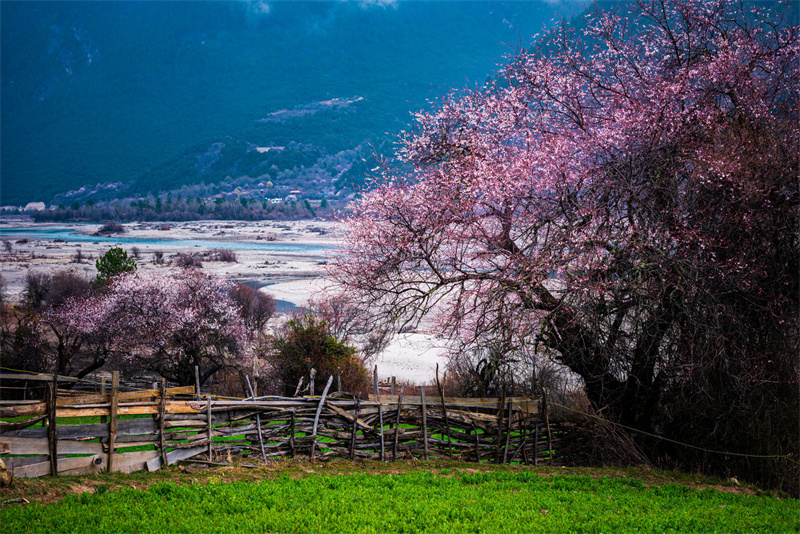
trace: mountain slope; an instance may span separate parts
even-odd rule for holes
[[[157,192],[184,185],[247,176],[282,180],[290,187],[298,169],[323,157],[352,162],[370,154],[373,146],[388,152],[394,135],[409,124],[409,113],[451,88],[483,81],[513,47],[524,43],[558,13],[552,4],[527,2],[401,2],[386,6],[357,2],[3,2],[2,7],[2,138],[1,171],[3,205],[50,199],[63,191],[104,182],[128,183],[125,194]],[[344,177],[341,165],[327,176],[328,185]]]

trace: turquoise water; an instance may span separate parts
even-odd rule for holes
[[[54,227],[19,227],[21,228],[0,229],[0,238],[54,240],[61,240],[67,243],[78,243],[91,242],[133,245],[146,245],[178,247],[196,247],[212,249],[250,250],[270,252],[283,252],[300,253],[312,255],[323,255],[332,248],[322,245],[285,242],[251,242],[221,241],[202,239],[148,239],[125,237],[121,235],[116,235],[108,237],[83,234],[77,232],[78,228]]]

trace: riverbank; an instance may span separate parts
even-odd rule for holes
[[[328,221],[211,221],[123,223],[123,233],[96,235],[102,224],[67,223],[37,224],[25,219],[0,221],[0,272],[4,280],[4,298],[19,303],[28,273],[48,273],[67,270],[88,279],[96,277],[95,261],[112,247],[119,246],[136,259],[138,270],[162,269],[174,263],[179,254],[191,254],[201,261],[204,272],[258,287],[278,300],[279,312],[287,313],[298,307],[306,307],[309,299],[332,285],[325,269],[329,255],[338,247],[341,237],[335,224]],[[416,384],[432,382],[436,364],[444,365],[442,341],[430,330],[399,335],[382,354],[375,358],[381,380],[394,375],[399,380]],[[236,262],[220,260],[219,249],[230,250],[235,256]]]
[[[339,245],[332,222],[308,221],[285,222],[199,221],[171,223],[122,223],[123,232],[98,235],[101,224],[36,224],[29,221],[1,221],[0,237],[4,242],[0,254],[0,271],[5,279],[6,295],[12,302],[19,300],[27,273],[67,270],[91,279],[96,275],[95,260],[112,247],[121,247],[136,260],[139,270],[159,269],[171,265],[180,254],[194,255],[202,264],[205,272],[237,281],[272,286],[279,298],[301,306],[307,302],[307,293],[319,290],[319,284],[308,283],[313,279],[324,279],[327,254]],[[222,261],[217,250],[230,250],[236,261]],[[305,283],[282,286],[300,280]]]

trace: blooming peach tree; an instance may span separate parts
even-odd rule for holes
[[[739,446],[734,420],[752,410],[797,410],[797,381],[799,269],[798,224],[798,86],[798,28],[758,5],[718,0],[643,0],[607,11],[591,8],[582,29],[557,28],[511,58],[492,84],[447,95],[434,111],[417,114],[415,130],[404,136],[396,164],[385,167],[380,185],[363,197],[346,223],[348,234],[331,271],[347,292],[395,322],[416,321],[426,314],[436,314],[444,330],[471,344],[487,344],[511,339],[557,361],[578,376],[589,400],[606,416],[648,431],[694,425],[701,419],[703,437],[716,427],[716,441]],[[673,419],[685,409],[687,420]]]
[[[117,357],[132,368],[150,371],[183,385],[195,384],[195,366],[199,366],[201,383],[205,383],[211,375],[223,369],[238,367],[249,363],[251,334],[235,302],[230,295],[232,283],[193,269],[166,270],[135,273],[121,273],[115,276],[105,291],[97,295],[81,299],[74,299],[53,312],[51,320],[56,320],[76,334],[98,344],[106,358]]]

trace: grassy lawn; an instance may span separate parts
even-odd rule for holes
[[[799,532],[798,501],[697,476],[642,469],[567,469],[543,467],[491,466],[452,462],[352,463],[341,461],[321,464],[281,461],[259,469],[174,467],[155,473],[120,474],[16,480],[13,488],[0,491],[0,501],[15,497],[26,497],[31,505],[0,505],[0,522],[5,532],[439,532]]]

